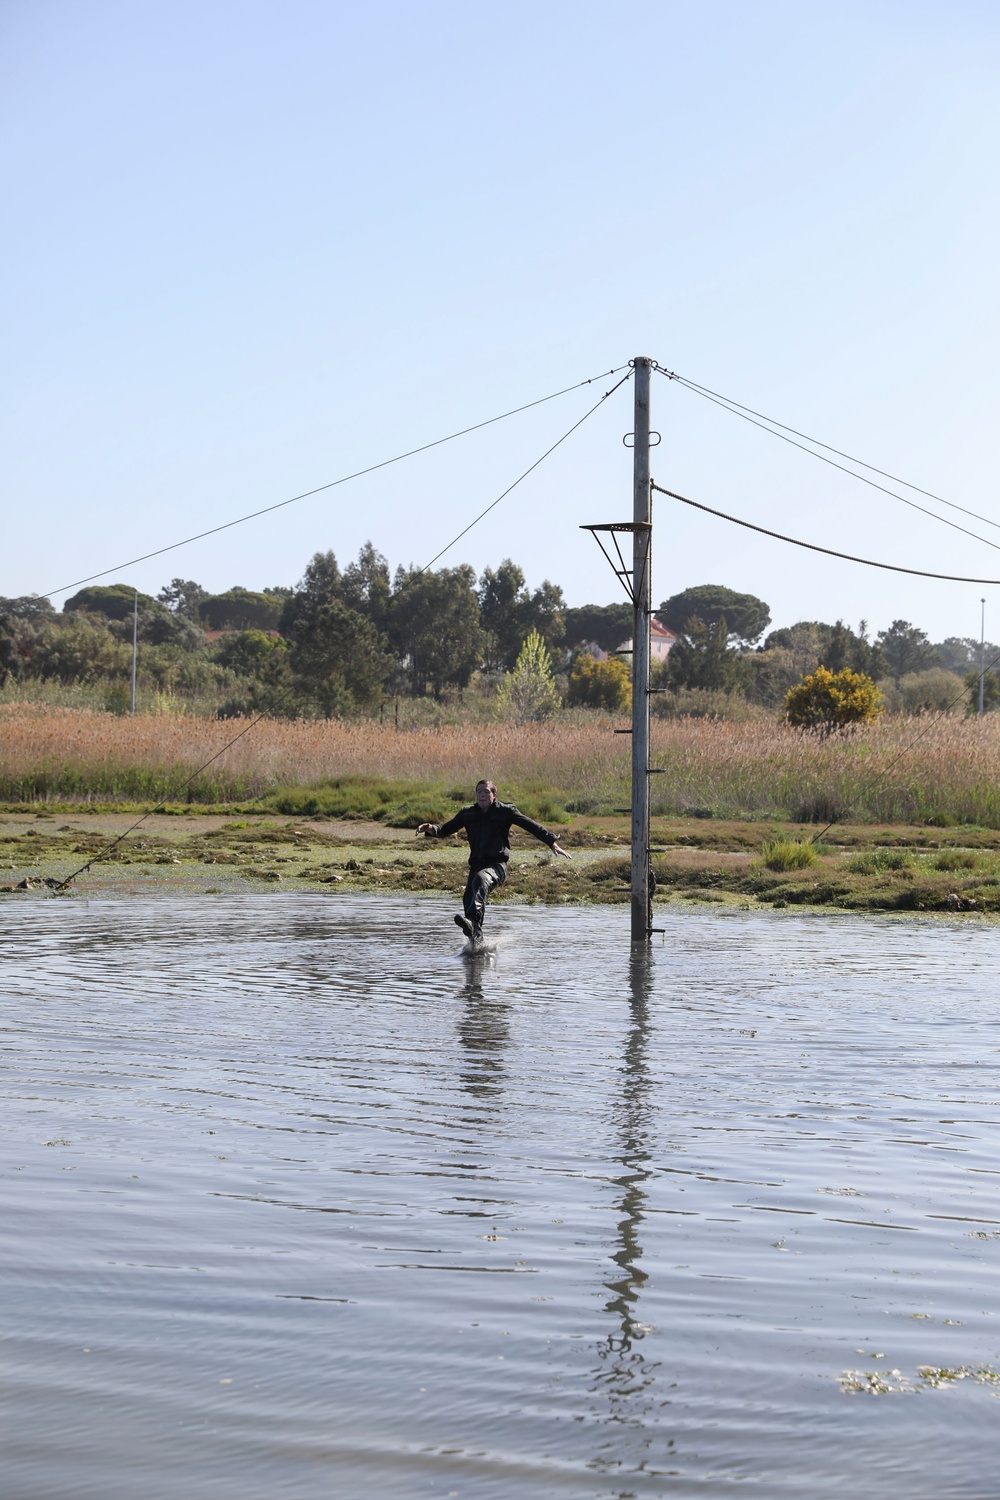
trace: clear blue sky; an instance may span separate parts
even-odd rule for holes
[[[980,2],[688,3],[335,4],[328,0],[4,0],[0,7],[4,342],[0,593],[45,592],[642,354],[1000,521],[997,475],[1000,7]],[[587,408],[587,392],[178,552],[114,574],[153,592],[175,574],[216,589],[295,582],[313,551],[331,546],[347,562],[369,537],[392,563],[424,563]],[[832,472],[660,379],[654,386],[655,478],[672,488],[803,538],[919,568],[1000,577],[1000,553]],[[656,513],[654,597],[710,581],[761,594],[778,625],[804,618],[918,622],[934,636],[978,633],[980,594],[988,593],[987,633],[1000,637],[1000,590],[919,582],[794,552],[660,500]],[[624,518],[630,511],[628,387],[443,560],[483,566],[512,555],[535,584],[549,576],[574,604],[614,600],[617,586],[580,522]],[[1000,531],[967,522],[1000,545]]]

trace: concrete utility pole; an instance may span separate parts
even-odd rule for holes
[[[134,594],[133,634],[132,649],[131,683],[130,702],[130,712],[134,717],[136,706],[136,678],[137,656],[137,589]]]
[[[981,598],[981,642],[979,688],[978,715],[980,719],[984,716],[984,690],[985,636],[985,598]]]
[[[651,598],[650,569],[651,543],[650,433],[650,376],[652,360],[646,357],[634,358],[634,431],[632,587],[634,607],[633,650],[631,833],[631,940],[648,943],[651,937],[649,782],[650,726],[650,650]]]

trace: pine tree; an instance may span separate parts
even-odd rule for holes
[[[498,717],[520,723],[544,719],[550,716],[560,705],[559,693],[554,680],[551,659],[543,639],[537,630],[532,630],[524,641],[513,671],[506,676],[497,695],[496,710]]]

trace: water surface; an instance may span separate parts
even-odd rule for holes
[[[676,911],[648,961],[630,956],[624,910],[508,907],[490,914],[500,948],[487,960],[462,959],[449,905],[431,898],[237,896],[7,903],[1,952],[4,1212],[0,1224],[3,1494],[11,1500],[255,1500],[259,1497],[426,1497],[839,1496],[847,1485],[876,1497],[997,1496],[999,1385],[966,1379],[951,1389],[921,1388],[918,1366],[1000,1368],[999,930],[960,922]],[[912,1391],[845,1395],[844,1371],[865,1370]]]

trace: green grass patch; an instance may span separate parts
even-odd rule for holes
[[[765,868],[778,872],[806,869],[819,863],[819,856],[814,845],[808,842],[779,838],[763,843],[761,849],[761,860]]]
[[[981,863],[981,858],[975,851],[962,849],[948,849],[942,851],[931,858],[928,862],[935,870],[952,872],[963,870],[972,870],[978,868]]]
[[[393,781],[361,776],[331,777],[307,786],[282,788],[266,798],[266,805],[278,812],[298,817],[321,816],[340,819],[381,822],[390,827],[414,828],[422,821],[446,822],[459,808],[473,801],[474,789],[415,781]],[[503,801],[514,801],[523,813],[545,824],[566,824],[570,819],[565,807],[551,789],[531,787],[504,788]]]
[[[383,822],[392,827],[414,827],[421,821],[441,822],[452,816],[461,803],[450,798],[441,787],[422,782],[395,782],[360,776],[331,777],[307,786],[296,786],[280,789],[266,799],[267,805],[276,811],[294,816],[322,816],[339,819]]]
[[[847,868],[853,873],[864,875],[875,875],[891,871],[899,871],[909,868],[912,863],[912,858],[906,850],[879,847],[851,857],[847,861]]]
[[[0,775],[0,804],[72,803],[86,808],[101,804],[181,802],[187,805],[198,805],[239,802],[254,796],[253,778],[214,767],[200,773],[186,786],[192,771],[185,765],[151,768],[112,766],[88,766],[50,765],[38,765],[30,771]]]

